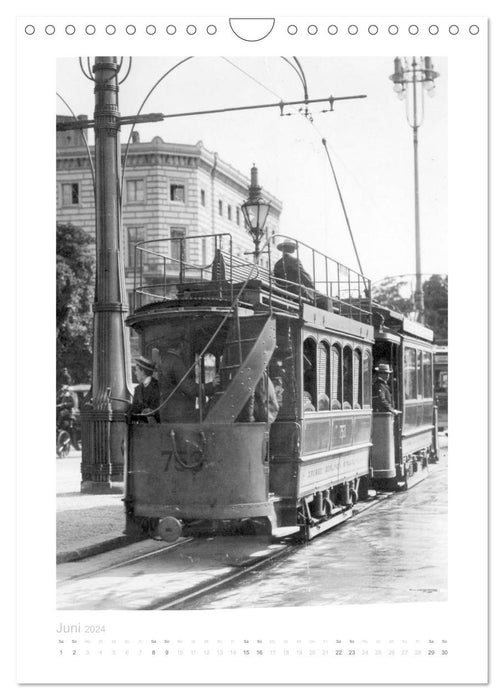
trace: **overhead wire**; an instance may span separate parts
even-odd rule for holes
[[[278,99],[282,100],[282,97],[277,93],[265,85],[260,81],[245,70],[236,64],[226,57],[220,57],[225,61],[259,85],[271,94],[278,98]]]
[[[87,138],[84,132],[84,129],[80,129],[83,140],[85,144],[90,165],[91,174],[92,178],[93,190],[94,197],[96,197],[96,189],[95,174],[94,167],[91,155],[90,149]],[[60,93],[56,92],[57,97],[63,102],[72,115],[74,119],[78,122],[78,118],[66,100],[62,96]]]
[[[183,59],[174,65],[159,78],[148,92],[141,104],[137,112],[136,117],[140,115],[144,106],[151,95],[158,85],[172,72],[178,67],[194,57],[190,56]],[[119,192],[120,196],[120,201],[122,202],[123,189],[124,185],[124,179],[128,155],[130,145],[133,133],[136,123],[134,122],[131,127],[125,151],[124,161],[123,165]]]
[[[350,221],[336,173],[327,146],[327,139],[322,134],[314,122],[313,118],[309,118],[308,121],[320,137],[326,153],[332,173],[334,182],[336,187],[350,237],[359,268],[360,274],[364,277],[362,266],[355,239]],[[304,70],[298,58],[293,56],[294,63],[287,57],[281,56],[282,59],[296,72],[302,83],[304,92],[305,99],[308,99],[308,89],[306,77]],[[256,83],[278,98],[283,99],[278,94],[252,75],[230,60],[225,57],[222,58],[239,71],[244,74]],[[298,112],[298,116],[308,117],[308,111],[303,113]]]

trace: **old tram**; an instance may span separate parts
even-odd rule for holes
[[[438,430],[448,433],[448,346],[434,346],[434,391],[435,401],[438,408]]]
[[[255,263],[234,253],[230,234],[181,238],[176,258],[170,254],[173,241],[151,241],[137,244],[135,271],[135,308],[126,321],[140,336],[142,354],[156,362],[161,397],[159,422],[130,423],[126,499],[128,525],[172,541],[183,532],[230,530],[271,532],[289,528],[307,539],[349,517],[356,501],[367,496],[372,425],[371,390],[373,330],[369,280],[297,240],[295,258],[299,269],[306,265],[313,286],[275,276],[278,237],[272,237]],[[213,248],[213,262],[199,266],[185,262],[183,246]],[[175,387],[168,381],[170,358],[175,346],[186,370]],[[188,378],[196,389],[184,410],[172,410]],[[257,411],[261,385],[268,396],[274,391],[275,411]],[[207,389],[217,374],[221,383],[213,393]]]
[[[427,476],[429,463],[438,460],[437,415],[433,390],[433,331],[422,324],[409,320],[401,314],[373,303],[373,321],[375,328],[374,363],[386,362],[392,369],[392,390],[394,405],[399,411],[398,415],[374,412],[373,417],[373,446],[371,456],[371,474],[373,485],[383,489],[406,489]]]

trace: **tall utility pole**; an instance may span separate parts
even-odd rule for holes
[[[424,322],[424,297],[422,283],[419,193],[418,152],[418,130],[424,119],[424,110],[423,87],[431,97],[434,96],[435,85],[434,81],[439,75],[434,69],[431,58],[426,56],[421,58],[417,61],[416,57],[412,58],[411,63],[406,59],[394,58],[394,73],[390,77],[394,85],[394,90],[400,100],[406,99],[406,114],[408,122],[413,131],[414,181],[415,229],[415,273],[416,281],[414,298],[418,322]],[[418,92],[418,84],[421,84],[420,96]]]
[[[96,279],[94,299],[92,401],[82,412],[82,437],[81,492],[96,493],[122,491],[122,487],[113,487],[111,482],[122,482],[124,478],[127,437],[126,411],[131,395],[129,384],[130,362],[129,342],[124,321],[127,311],[121,240],[120,163],[120,116],[118,106],[118,63],[116,57],[96,57],[93,69],[95,88],[95,110],[94,114],[96,190]]]

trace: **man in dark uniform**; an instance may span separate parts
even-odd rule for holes
[[[390,366],[386,363],[380,363],[375,369],[376,376],[373,383],[372,394],[372,399],[373,411],[378,412],[388,412],[395,415],[399,413],[395,408],[394,410],[392,395],[390,388],[388,384],[389,377],[392,373]]]
[[[141,414],[148,413],[159,408],[160,402],[160,394],[158,381],[153,376],[155,369],[154,363],[143,357],[139,357],[136,361],[135,371],[138,384],[135,388],[134,393],[133,400],[129,410],[130,415],[134,421],[143,422],[149,422],[147,417]],[[153,416],[156,422],[160,423],[160,416],[158,411]]]
[[[300,260],[292,255],[297,250],[297,242],[291,239],[285,239],[276,246],[283,253],[281,258],[276,262],[273,272],[275,284],[297,294],[299,293],[299,285],[301,285],[301,292],[314,287],[312,279],[305,270]],[[310,291],[306,295],[311,296]]]
[[[187,356],[186,339],[182,336],[177,339],[169,350],[163,352],[159,362],[158,371],[163,398],[165,399],[172,394],[163,408],[163,421],[170,422],[192,422],[196,419],[195,401],[199,396],[199,385],[191,376],[192,372],[182,380],[190,365]],[[201,387],[203,397],[212,395],[221,382],[217,374],[212,381],[205,384]],[[179,383],[181,384],[176,391],[172,393]]]

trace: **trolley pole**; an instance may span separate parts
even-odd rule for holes
[[[82,412],[82,435],[81,492],[92,493],[122,492],[122,485],[113,486],[113,482],[123,482],[127,450],[127,433],[126,410],[132,394],[129,387],[130,354],[124,321],[127,311],[121,238],[120,163],[120,116],[118,106],[118,63],[116,57],[96,57],[93,69],[95,88],[95,111],[94,115],[96,178],[96,269],[95,298],[93,308],[93,350],[92,401]]]

